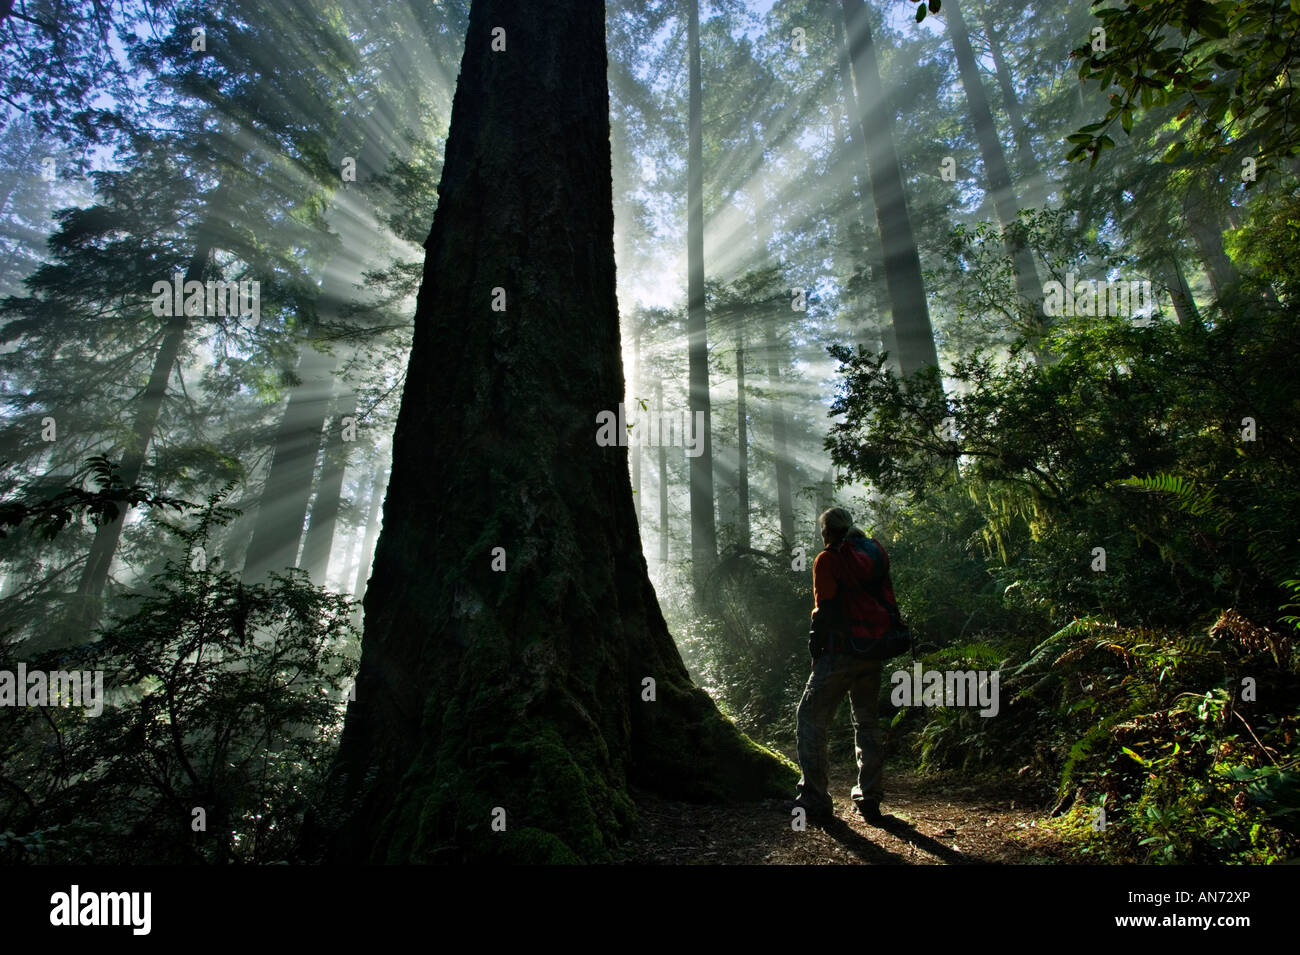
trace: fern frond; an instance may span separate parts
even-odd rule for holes
[[[1015,670],[1015,674],[1019,675],[1045,661],[1050,654],[1063,643],[1087,635],[1093,635],[1100,628],[1106,626],[1098,617],[1087,616],[1073,621],[1053,634],[1033,649],[1028,660]]]

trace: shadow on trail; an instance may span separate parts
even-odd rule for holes
[[[959,865],[978,864],[992,864],[980,858],[960,852],[916,830],[914,825],[896,816],[886,815],[875,828],[888,833],[947,864]],[[838,818],[820,825],[824,831],[865,863],[874,865],[911,864],[911,860],[876,844],[842,819]]]
[[[820,824],[820,828],[865,863],[875,865],[905,865],[909,862],[904,857],[875,844],[854,829],[844,820],[838,818]]]
[[[960,852],[918,831],[913,824],[892,815],[886,815],[881,823],[877,827],[913,845],[917,848],[949,864],[959,865],[968,864],[987,864],[986,860]]]

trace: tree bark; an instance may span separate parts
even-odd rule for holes
[[[862,143],[866,144],[867,163],[881,244],[893,323],[898,343],[898,361],[903,374],[909,376],[926,367],[939,367],[918,253],[908,211],[903,177],[893,140],[893,119],[882,88],[870,29],[862,0],[842,0],[845,29],[856,95],[849,121],[859,124]]]
[[[331,794],[306,827],[304,845],[326,847],[329,860],[407,862],[495,860],[542,862],[607,860],[634,813],[627,784],[691,798],[758,797],[778,793],[794,779],[784,763],[743,736],[690,681],[650,585],[633,508],[626,447],[597,444],[597,417],[616,410],[625,393],[616,298],[604,4],[598,0],[553,0],[544,16],[516,0],[474,0],[416,315],[412,352],[394,436],[392,472],[369,591],[356,700],[349,705]],[[505,289],[507,311],[493,311],[494,288]],[[497,27],[508,48],[491,50]]]
[[[343,568],[337,584],[337,590],[350,596],[355,595],[355,590],[350,588],[350,582],[355,579],[366,528],[358,526],[350,536]],[[369,486],[358,484],[358,493],[365,495],[356,499],[356,506],[359,513],[364,514],[368,512],[370,504]]]
[[[702,108],[698,0],[685,0],[688,16],[689,99],[688,186],[688,366],[689,389],[688,407],[692,422],[697,421],[697,414],[703,413],[702,452],[689,461],[691,515],[692,575],[697,595],[702,592],[704,579],[712,568],[717,554],[709,377],[703,248],[704,215],[703,210]]]
[[[1215,225],[1208,210],[1210,199],[1202,192],[1195,190],[1189,193],[1184,205],[1188,227],[1201,259],[1216,299],[1220,299],[1239,278],[1237,271],[1224,249],[1221,228]]]
[[[1186,280],[1180,259],[1175,252],[1168,256],[1168,263],[1165,269],[1166,282],[1179,324],[1190,327],[1199,327],[1203,324],[1191,290]]]
[[[638,524],[642,522],[642,461],[641,444],[632,435],[630,448],[634,507]],[[635,318],[636,326],[634,330],[634,361],[631,394],[632,403],[629,408],[629,412],[638,414],[642,411],[638,402],[641,372],[641,323]]]
[[[895,372],[902,370],[898,366],[897,338],[892,322],[881,321],[885,310],[882,304],[883,295],[879,287],[879,277],[884,272],[879,241],[871,241],[872,236],[878,236],[877,217],[869,192],[871,182],[866,159],[868,147],[863,138],[862,124],[853,120],[858,114],[848,50],[841,21],[835,18],[834,27],[838,52],[840,84],[847,122],[853,173],[857,185],[853,190],[859,206],[866,247],[854,249],[854,266],[865,274],[871,298],[871,321],[860,320],[859,337],[865,330],[880,340],[880,349],[889,352]],[[844,138],[837,115],[833,113],[837,143],[842,143]],[[859,303],[860,310],[865,313],[868,309],[865,303]]]

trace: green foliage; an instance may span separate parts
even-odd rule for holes
[[[345,689],[355,671],[355,641],[347,598],[312,587],[300,571],[274,576],[268,585],[247,586],[206,555],[211,533],[233,516],[214,495],[192,523],[168,527],[183,548],[143,592],[132,595],[130,612],[119,614],[85,645],[25,660],[28,670],[103,671],[104,711],[54,707],[5,707],[0,718],[6,724],[0,756],[0,855],[8,862],[152,862],[264,863],[292,859],[300,821],[321,781],[340,726]],[[15,670],[23,645],[0,646],[0,669]],[[206,831],[195,831],[196,808],[205,811]]]
[[[1260,244],[1288,230],[1289,204],[1256,209],[1238,244],[1260,259],[1275,298],[1249,293],[1226,300],[1205,325],[1135,324],[1106,316],[1061,321],[1041,340],[1042,354],[1027,355],[1022,338],[1003,354],[971,353],[954,361],[941,388],[933,377],[900,382],[879,353],[832,347],[844,377],[827,446],[845,481],[864,480],[885,496],[880,524],[899,539],[892,552],[900,596],[915,601],[930,669],[1001,668],[1002,707],[997,719],[981,719],[972,708],[908,709],[894,717],[924,768],[1018,771],[1022,778],[1054,782],[1064,828],[1084,854],[1108,861],[1185,862],[1273,862],[1293,854],[1299,687],[1292,645],[1300,587],[1300,551],[1291,531],[1300,515],[1300,469],[1291,449],[1300,444],[1300,400],[1292,371],[1300,357],[1293,315],[1273,305],[1291,292],[1289,267]],[[1106,829],[1091,828],[1100,808],[1106,809]]]
[[[927,13],[938,13],[941,9],[941,0],[928,0],[928,2],[922,2],[918,4],[915,16],[915,21],[919,23],[925,20]]]
[[[32,494],[0,501],[0,538],[7,536],[6,528],[15,528],[26,522],[38,536],[50,541],[76,517],[88,516],[96,526],[115,520],[123,510],[142,505],[155,509],[182,511],[197,506],[188,502],[154,493],[143,487],[129,487],[122,483],[118,473],[121,468],[100,454],[86,460],[85,469],[93,478],[97,486],[93,492],[74,486],[64,488],[52,496],[38,499]]]
[[[1290,0],[1253,0],[1247,4],[1235,0],[1171,0],[1167,2],[1110,6],[1094,1],[1093,10],[1103,34],[1096,34],[1070,54],[1080,60],[1079,79],[1095,81],[1103,92],[1114,87],[1104,119],[1084,126],[1066,139],[1074,145],[1066,157],[1076,161],[1090,156],[1094,166],[1104,149],[1115,143],[1105,132],[1118,119],[1126,134],[1132,130],[1134,117],[1151,111],[1163,121],[1193,122],[1196,136],[1222,155],[1258,157],[1260,162],[1285,159],[1300,151],[1290,66],[1295,54],[1295,38],[1300,27],[1300,8]],[[1183,136],[1171,147],[1170,158],[1177,158],[1185,144]]]
[[[945,767],[956,767],[969,772],[997,764],[1008,741],[989,731],[988,720],[974,707],[939,707],[927,712],[914,744],[921,769],[926,770]],[[1004,661],[1004,650],[990,643],[981,641],[941,649],[919,658],[924,670],[997,670]],[[904,708],[896,713],[891,725],[898,727],[917,710]],[[905,670],[909,661],[904,660],[901,665]]]
[[[1300,257],[1295,254],[1300,245],[1300,197],[1293,191],[1277,190],[1256,195],[1247,210],[1248,220],[1242,228],[1229,233],[1225,241],[1225,249],[1260,281],[1266,284],[1282,305],[1295,309],[1300,291]]]
[[[1300,359],[1290,317],[1261,307],[1224,318],[1210,330],[1164,325],[1138,329],[1117,318],[1062,324],[1046,340],[1054,360],[1043,363],[1017,356],[1003,362],[979,353],[953,364],[949,398],[929,379],[902,385],[878,355],[836,348],[845,382],[832,411],[841,415],[826,444],[848,478],[867,479],[884,493],[906,493],[913,502],[947,488],[964,487],[984,516],[981,536],[999,564],[998,579],[1024,606],[1044,609],[1059,627],[1073,617],[1097,612],[1150,620],[1173,612],[1185,623],[1212,609],[1231,605],[1264,620],[1279,606],[1277,581],[1300,560],[1300,552],[1279,528],[1278,515],[1300,512],[1300,474],[1288,448],[1300,439],[1290,367]],[[1197,500],[1140,496],[1133,476],[1175,474],[1196,487]],[[1246,418],[1268,426],[1267,438],[1246,441],[1241,428]],[[1106,572],[1092,571],[1089,557],[1097,546],[1107,550]]]
[[[1096,621],[1079,621],[1071,638],[1058,634],[1016,671],[1019,700],[1030,704],[1060,730],[1062,744],[1073,738],[1062,772],[1059,795],[1076,803],[1063,824],[1071,830],[1104,805],[1108,824],[1098,838],[1088,838],[1083,851],[1104,861],[1184,862],[1272,862],[1296,850],[1293,816],[1297,803],[1290,765],[1294,763],[1297,675],[1293,668],[1281,669],[1255,641],[1259,629],[1237,615],[1225,614],[1206,635],[1116,627]],[[1258,679],[1257,695],[1243,693],[1242,674]],[[1292,754],[1285,765],[1274,762],[1289,749]]]
[[[746,733],[757,740],[794,740],[794,713],[806,679],[812,554],[807,556],[807,568],[803,572],[791,570],[792,556],[752,550],[738,551],[721,560],[709,578],[705,592],[709,612],[690,615],[682,609],[690,605],[687,588],[666,595],[667,618],[693,678]]]
[[[1099,237],[1086,218],[1069,209],[1020,210],[1016,221],[1003,230],[993,223],[955,224],[946,238],[944,254],[948,267],[927,278],[927,288],[941,311],[948,313],[942,334],[946,353],[956,356],[967,355],[979,348],[1003,352],[1019,337],[1032,341],[1041,331],[1042,316],[1040,304],[1022,299],[1016,287],[1016,262],[1006,253],[1009,246],[1022,247],[1056,279],[1064,282],[1067,274],[1085,275],[1129,264],[1130,257],[1117,251]]]

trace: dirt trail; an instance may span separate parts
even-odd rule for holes
[[[889,817],[880,829],[864,822],[847,796],[855,780],[847,771],[832,774],[831,791],[835,799],[836,821],[825,826],[810,824],[804,832],[795,832],[780,800],[725,806],[673,802],[637,793],[642,823],[627,847],[629,862],[640,864],[896,864],[919,865],[954,864],[1040,864],[1069,862],[1059,838],[1046,827],[1047,811],[1016,787],[971,785],[952,778],[937,779],[906,773],[886,773],[887,792],[881,811]]]

